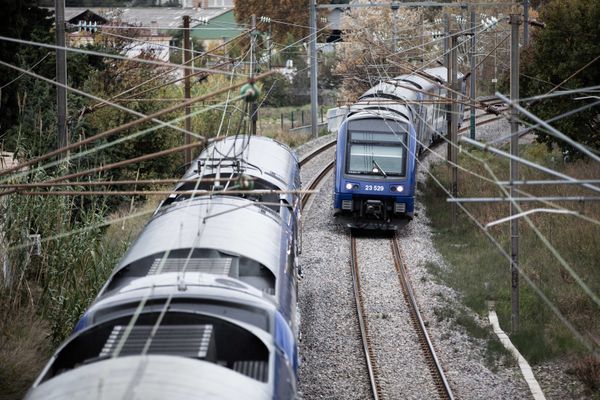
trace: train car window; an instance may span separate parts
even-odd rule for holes
[[[384,176],[404,176],[406,172],[406,156],[408,143],[407,126],[394,120],[381,120],[365,119],[354,121],[349,125],[346,164],[346,174],[354,174]]]

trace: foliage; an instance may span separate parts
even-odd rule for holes
[[[542,6],[540,10],[540,19],[546,23],[546,28],[534,31],[533,43],[523,56],[521,80],[521,97],[528,97],[545,94],[560,84],[559,90],[582,88],[597,85],[600,80],[599,61],[586,65],[600,55],[600,2],[584,0],[554,0]],[[596,106],[552,123],[556,128],[576,141],[596,150],[600,150],[600,109]],[[561,96],[530,104],[530,111],[545,120],[562,114],[576,108],[598,100],[594,98],[574,100],[585,93],[568,96]],[[558,145],[569,158],[582,156],[571,147],[562,141],[538,129],[536,133],[538,141],[547,144],[549,148],[554,144]]]
[[[55,41],[50,32],[52,24],[51,13],[46,10],[31,6],[29,1],[23,0],[0,0],[0,35],[25,40],[33,40],[47,43]],[[0,106],[0,139],[4,139],[7,129],[14,125],[18,119],[21,112],[19,99],[23,97],[23,79],[16,80],[12,84],[8,84],[19,77],[20,73],[4,66],[0,66],[0,85],[1,89]],[[46,57],[45,62],[36,67],[35,71],[50,78],[54,78],[54,59],[53,52],[41,48],[21,45],[6,41],[0,41],[0,60],[24,68],[29,68]]]
[[[262,81],[263,92],[265,96],[263,106],[280,107],[288,106],[290,102],[292,91],[292,85],[288,78],[280,74],[276,74],[269,76]]]
[[[75,323],[107,277],[121,251],[116,252],[109,250],[110,246],[120,246],[116,243],[105,243],[102,239],[104,230],[99,227],[105,216],[107,210],[106,205],[102,200],[94,200],[82,208],[80,199],[71,199],[60,196],[25,196],[15,195],[2,203],[2,219],[0,224],[9,262],[9,272],[5,278],[2,296],[12,299],[9,311],[15,311],[28,304],[35,304],[39,306],[38,311],[50,322],[53,340],[57,343],[68,335]]]
[[[523,218],[519,224],[519,265],[522,272],[520,280],[520,296],[521,330],[511,337],[526,358],[533,363],[567,355],[577,358],[585,354],[583,347],[540,297],[538,291],[542,292],[583,337],[592,338],[600,327],[598,307],[586,294]],[[511,279],[509,262],[484,233],[489,233],[509,255],[510,230],[508,224],[495,225],[484,232],[459,210],[458,223],[453,225],[446,192],[431,177],[423,189],[428,218],[431,222],[435,245],[449,266],[437,269],[438,276],[461,293],[466,305],[483,314],[487,311],[486,301],[494,300],[502,327],[510,328],[511,312]],[[600,290],[600,272],[596,266],[600,251],[596,243],[600,230],[597,225],[573,216],[557,216],[553,214],[537,213],[530,216],[531,220],[552,246],[591,289],[594,294]],[[474,174],[459,174],[459,197],[496,197],[502,194],[496,185],[478,178],[475,174],[490,176],[482,162],[486,163],[500,181],[508,178],[508,162],[478,151],[471,151],[476,160],[463,153],[459,159],[460,166]],[[564,163],[558,152],[548,155],[540,143],[520,149],[524,157],[537,163],[580,179],[588,179],[600,174],[600,166],[582,161]],[[487,203],[483,204],[465,204],[466,209],[481,225],[505,217],[509,212],[507,204]],[[533,196],[583,196],[586,189],[572,185],[552,186],[532,186],[525,190]],[[600,209],[595,205],[564,204],[593,220],[600,218]],[[450,174],[446,165],[440,164],[429,170],[446,188],[450,187]],[[544,173],[522,166],[520,170],[521,178],[529,180],[542,179]],[[524,211],[537,206],[523,205]]]
[[[271,22],[274,41],[283,42],[287,37],[290,34],[297,39],[308,35],[309,15],[309,0],[298,1],[290,0],[234,0],[234,7],[236,20],[240,23],[246,24],[250,24],[251,15],[256,15],[257,19],[263,16],[270,17],[275,22]],[[285,23],[279,23],[280,20]]]
[[[393,20],[392,12],[389,8],[373,7],[353,9],[342,17],[343,43],[340,44],[338,54],[339,62],[334,72],[342,77],[342,98],[351,101],[381,80],[409,71],[413,67],[404,60],[409,54],[399,53],[392,56],[392,30]],[[410,10],[402,10],[402,18],[398,20],[397,28],[398,32],[410,32],[419,22],[421,18],[421,11]],[[397,52],[414,47],[418,39],[405,33],[398,43]],[[394,71],[389,71],[393,63]]]

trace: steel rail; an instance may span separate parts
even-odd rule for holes
[[[334,140],[328,142],[317,148],[313,151],[302,158],[299,163],[301,167],[318,155],[322,153],[336,144],[337,140],[338,139],[334,139]]]
[[[351,232],[351,257],[350,261],[352,276],[352,280],[355,302],[361,337],[362,344],[372,392],[374,400],[378,400],[384,397],[382,388],[379,382],[379,370],[375,363],[375,356],[370,337],[367,321],[367,314],[364,305],[357,259],[358,259],[356,248],[356,238]]]
[[[308,201],[316,188],[330,171],[334,168],[334,160],[331,160],[309,183],[307,186],[306,193],[302,195],[301,202],[301,209],[303,210],[308,203]]]
[[[419,339],[426,361],[431,373],[435,385],[441,399],[454,400],[453,394],[440,362],[436,355],[434,348],[426,329],[425,324],[420,314],[417,302],[409,280],[408,275],[398,242],[396,236],[393,236],[390,242],[392,252],[395,266],[402,289],[405,300],[408,306],[412,322]]]

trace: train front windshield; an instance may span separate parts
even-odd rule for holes
[[[407,136],[405,127],[395,122],[380,120],[359,120],[350,122],[348,129],[348,143],[346,169],[346,173],[351,174],[386,176],[404,176],[406,172]]]

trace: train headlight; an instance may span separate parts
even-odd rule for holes
[[[353,184],[349,182],[347,184],[346,182],[345,188],[348,190],[352,190],[353,186]]]
[[[392,191],[398,192],[402,192],[403,190],[403,186],[401,185],[397,185],[399,186],[391,186],[390,189]]]

